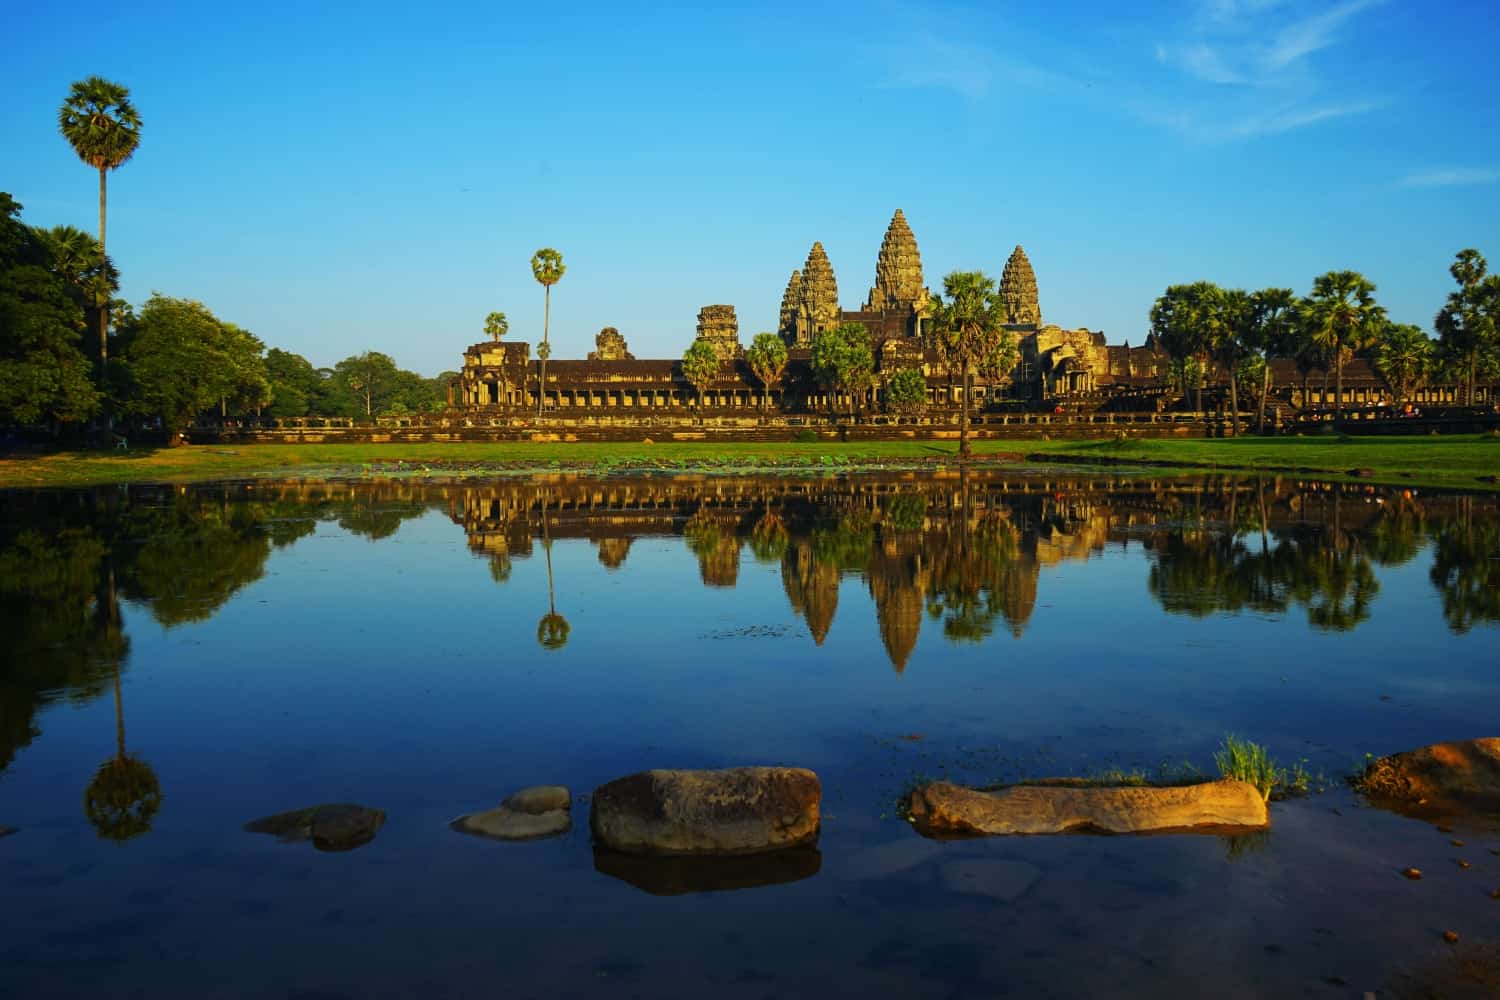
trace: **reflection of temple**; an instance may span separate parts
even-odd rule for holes
[[[782,295],[778,334],[790,350],[786,374],[768,393],[772,406],[782,413],[824,410],[833,402],[812,376],[810,362],[813,338],[842,323],[860,322],[868,330],[881,383],[899,370],[913,368],[926,374],[930,406],[956,406],[959,396],[926,334],[931,302],[915,237],[902,211],[895,211],[876,258],[874,283],[859,310],[842,309],[834,268],[821,242],[814,242],[801,269],[794,270]],[[469,346],[450,401],[470,418],[496,419],[533,412],[540,391],[544,409],[560,416],[638,416],[686,414],[698,406],[698,394],[675,359],[636,360],[619,331],[610,326],[600,332],[586,360],[549,359],[545,386],[539,391],[528,344],[489,342]],[[974,391],[977,406],[1005,396],[1030,399],[1094,392],[1102,387],[1154,386],[1166,369],[1166,358],[1153,347],[1106,347],[1102,333],[1064,329],[1043,322],[1035,273],[1024,251],[1018,245],[1005,265],[998,285],[1011,332],[1018,338],[1021,360],[1014,370],[998,380],[977,379]],[[750,415],[760,407],[764,388],[748,366],[733,305],[705,305],[697,316],[696,338],[713,345],[722,362],[719,375],[702,395],[705,409]]]

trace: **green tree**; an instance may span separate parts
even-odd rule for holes
[[[126,409],[140,416],[159,416],[173,442],[195,416],[220,405],[222,400],[240,392],[243,373],[254,370],[260,342],[220,320],[200,302],[153,295],[124,334],[124,358],[131,390]]]
[[[272,389],[264,357],[264,344],[254,334],[231,323],[221,322],[222,351],[228,360],[229,369],[226,373],[226,385],[220,397],[220,417],[227,417],[232,410],[238,414],[259,413],[272,399]]]
[[[924,411],[928,402],[926,378],[919,369],[907,368],[895,372],[886,383],[886,404],[891,411],[903,414],[918,414]]]
[[[835,410],[839,395],[848,395],[853,409],[874,384],[874,358],[867,329],[861,323],[845,323],[819,333],[814,338],[811,351],[811,366],[814,377],[833,395],[829,410]]]
[[[280,418],[305,416],[309,413],[314,399],[321,392],[321,380],[317,371],[307,359],[297,354],[272,347],[265,355],[265,368],[271,391],[271,400],[268,411],[271,416]]]
[[[1180,372],[1195,374],[1194,385],[1197,391],[1196,409],[1202,413],[1202,377],[1208,366],[1219,338],[1224,312],[1222,308],[1223,290],[1211,282],[1201,281],[1190,284],[1169,286],[1153,305],[1150,315],[1151,330]],[[1188,386],[1183,384],[1184,395]]]
[[[1412,324],[1386,323],[1375,348],[1374,364],[1377,371],[1393,394],[1398,406],[1408,400],[1411,392],[1423,383],[1433,354],[1433,344],[1421,328]]]
[[[106,189],[108,172],[117,169],[130,159],[140,144],[142,120],[130,100],[128,88],[95,75],[73,84],[58,113],[59,130],[81,160],[99,171],[99,228],[98,243],[101,255],[106,254]],[[99,313],[99,354],[101,369],[108,365],[107,341],[108,311],[106,306]]]
[[[346,358],[335,366],[335,377],[357,395],[362,402],[366,418],[370,418],[377,410],[384,411],[398,382],[398,368],[393,359],[384,353],[371,351]]]
[[[1277,357],[1294,357],[1299,347],[1300,328],[1296,310],[1297,303],[1295,293],[1289,288],[1266,288],[1252,294],[1250,319],[1244,334],[1246,347],[1260,355],[1262,377],[1258,394],[1256,417],[1257,431],[1263,433],[1267,400],[1274,388],[1271,360]]]
[[[993,279],[978,271],[968,272],[954,271],[945,277],[943,295],[933,297],[930,329],[934,344],[950,370],[959,372],[962,384],[960,415],[960,460],[971,457],[969,424],[972,401],[972,379],[975,368],[993,357],[1003,341],[1013,337],[1004,327],[1006,312]]]
[[[1435,324],[1443,352],[1465,389],[1464,399],[1470,406],[1474,403],[1477,374],[1500,348],[1500,334],[1497,330],[1497,317],[1500,313],[1500,276],[1487,276],[1487,260],[1473,248],[1459,251],[1449,270],[1459,287],[1449,295],[1446,304],[1436,317]]]
[[[544,309],[544,334],[542,342],[538,349],[539,366],[539,380],[537,404],[538,408],[537,413],[541,417],[545,388],[546,363],[550,355],[549,329],[550,317],[550,288],[559,281],[566,271],[562,256],[557,250],[550,248],[541,248],[531,258],[531,265],[534,277],[545,288]]]
[[[749,348],[746,353],[747,360],[753,373],[763,386],[762,410],[769,408],[769,392],[778,384],[784,373],[788,362],[788,355],[785,343],[775,334],[768,332],[762,332],[755,335]]]
[[[1374,300],[1375,285],[1355,271],[1327,272],[1316,278],[1311,294],[1301,305],[1308,338],[1331,357],[1335,371],[1335,415],[1342,416],[1343,409],[1342,376],[1344,363],[1356,352],[1370,346],[1385,324],[1385,311]]]
[[[101,397],[90,377],[90,366],[80,347],[85,328],[85,314],[71,277],[63,276],[79,273],[74,265],[60,265],[50,240],[18,220],[21,207],[9,195],[0,191],[0,421],[25,424],[48,420],[79,422],[97,412]]]
[[[1239,435],[1239,382],[1238,373],[1241,360],[1252,351],[1256,340],[1254,299],[1250,294],[1240,289],[1221,290],[1216,298],[1207,336],[1215,359],[1224,369],[1230,393],[1230,434]]]
[[[720,371],[720,360],[716,351],[712,344],[700,338],[695,340],[685,352],[680,365],[684,376],[698,391],[698,400],[700,411],[703,405],[703,393]]]
[[[484,332],[496,342],[500,342],[507,333],[509,328],[506,316],[503,312],[496,311],[488,314],[485,321]]]

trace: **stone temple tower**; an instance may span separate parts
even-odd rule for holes
[[[1005,265],[1000,284],[1000,297],[1007,314],[1006,322],[1013,326],[1040,327],[1042,322],[1039,304],[1037,284],[1033,269],[1022,247],[1018,244]]]
[[[881,244],[876,265],[875,283],[864,306],[865,312],[904,312],[913,309],[926,298],[920,257],[915,238],[902,210],[897,208]]]
[[[801,274],[800,291],[797,301],[789,345],[801,347],[810,346],[814,335],[837,326],[840,316],[836,278],[830,262],[820,242],[814,242]]]
[[[793,270],[781,302],[778,335],[789,345],[794,345],[796,338],[796,323],[803,290],[801,271]]]

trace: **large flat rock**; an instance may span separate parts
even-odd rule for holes
[[[1373,803],[1400,812],[1425,818],[1500,818],[1500,739],[1494,737],[1436,744],[1380,758],[1369,763],[1357,784]]]
[[[770,851],[810,842],[818,836],[821,787],[816,773],[802,768],[745,767],[720,770],[649,770],[618,779],[596,789],[592,798],[591,827],[597,846],[627,853],[666,854],[742,854]]]
[[[1270,822],[1265,801],[1254,787],[1244,782],[1225,780],[1185,786],[1096,787],[1076,784],[1016,785],[986,792],[939,781],[914,789],[909,800],[909,815],[916,829],[929,836],[1044,834],[1080,832],[1121,834],[1155,832],[1228,832],[1266,828]]]

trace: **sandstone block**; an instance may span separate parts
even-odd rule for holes
[[[911,792],[908,815],[919,831],[930,836],[1049,834],[1072,832],[1115,833],[1167,832],[1220,832],[1268,827],[1269,817],[1265,801],[1253,786],[1239,781],[1225,780],[1185,786],[1094,787],[1076,784],[1018,785],[985,792],[944,782],[930,783]]]

